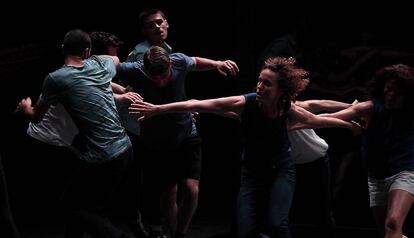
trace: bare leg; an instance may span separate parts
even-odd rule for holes
[[[178,211],[177,200],[177,185],[176,185],[164,193],[163,194],[161,200],[161,207],[163,220],[162,225],[163,223],[163,230],[169,234],[171,235],[175,233],[177,225],[177,215]]]
[[[399,238],[403,237],[402,231],[402,227],[409,211],[414,201],[414,196],[408,192],[400,189],[395,189],[397,190],[393,190],[389,193],[387,213],[385,221],[385,238]]]
[[[183,195],[178,211],[177,232],[181,234],[185,234],[187,232],[193,216],[196,210],[198,203],[199,185],[199,181],[195,179],[184,179],[183,190]]]

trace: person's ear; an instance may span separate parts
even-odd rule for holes
[[[86,59],[90,57],[91,53],[91,48],[86,48],[84,51],[84,59]]]

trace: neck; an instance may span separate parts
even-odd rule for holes
[[[65,66],[82,67],[83,67],[84,59],[82,57],[78,56],[66,56],[65,60],[64,63],[65,61]]]
[[[152,42],[152,45],[161,47],[165,46],[163,45],[164,43],[164,41],[160,41],[156,42]]]

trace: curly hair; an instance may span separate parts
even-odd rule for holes
[[[414,69],[411,67],[404,64],[397,64],[395,65],[387,66],[382,68],[376,72],[373,78],[372,85],[373,83],[372,94],[372,98],[375,98],[384,101],[384,87],[387,81],[391,80],[395,80],[396,84],[406,92],[405,94],[406,98],[403,106],[412,106],[414,102],[414,96],[412,92],[414,92]]]
[[[123,43],[118,37],[112,34],[106,32],[98,31],[94,31],[96,32],[92,32],[89,34],[92,41],[92,50],[91,54],[96,55],[103,55],[108,54],[108,47],[112,47],[119,48]]]
[[[308,77],[309,73],[305,70],[296,66],[295,65],[296,61],[293,57],[288,58],[280,57],[275,57],[271,58],[268,58],[264,63],[261,69],[262,72],[265,69],[269,69],[279,75],[277,80],[278,86],[282,93],[278,105],[285,113],[289,109],[292,101],[294,101],[296,96],[306,89],[309,82],[309,78]]]

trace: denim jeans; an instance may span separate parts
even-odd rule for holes
[[[243,161],[242,166],[240,189],[238,199],[238,236],[242,238],[256,238],[261,237],[261,232],[271,237],[291,237],[289,229],[289,212],[293,197],[295,186],[295,166],[293,160],[288,156],[279,157],[274,163],[264,163],[253,161]]]

